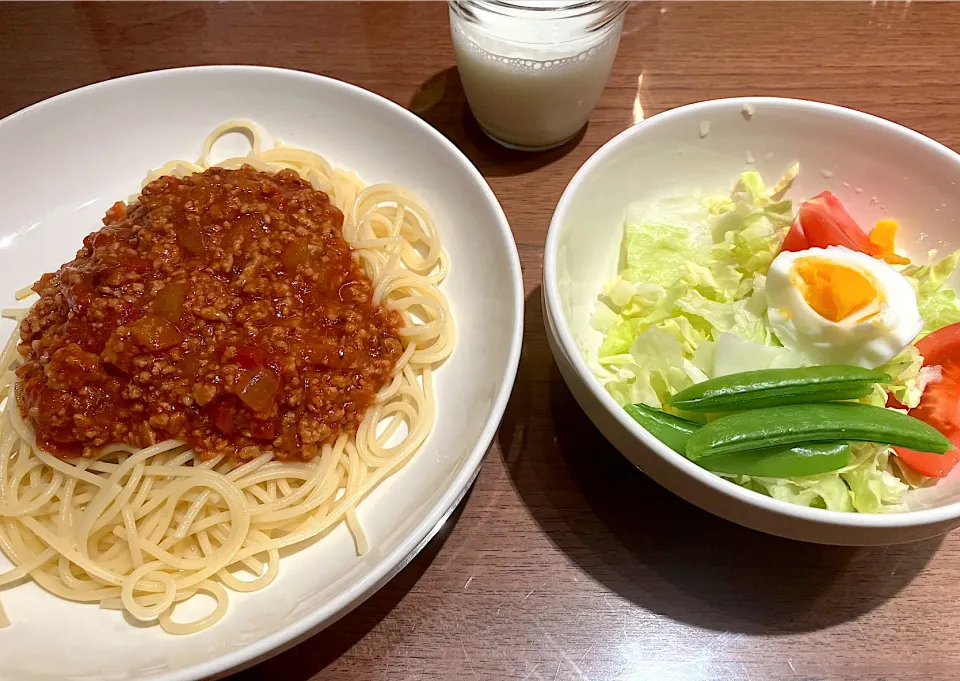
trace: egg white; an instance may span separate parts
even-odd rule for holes
[[[773,332],[785,347],[804,354],[815,364],[844,364],[875,368],[892,359],[914,340],[924,325],[918,310],[916,294],[908,280],[886,263],[864,254],[841,247],[828,247],[781,253],[772,262],[768,272],[765,289],[768,307],[768,319]],[[838,322],[826,319],[809,306],[793,272],[797,260],[813,257],[857,270],[873,280],[878,292],[878,299]]]

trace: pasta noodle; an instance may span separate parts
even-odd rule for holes
[[[451,354],[456,339],[448,302],[438,286],[447,275],[449,264],[430,214],[404,189],[393,185],[364,186],[354,174],[333,168],[323,157],[310,151],[280,144],[262,149],[260,131],[254,123],[238,120],[222,124],[207,137],[197,162],[173,161],[149,173],[144,184],[164,175],[181,176],[213,167],[236,168],[246,164],[271,173],[288,167],[325,193],[344,214],[343,234],[374,284],[374,302],[397,311],[405,318],[401,333],[404,350],[391,381],[381,389],[354,437],[343,435],[308,462],[282,462],[268,452],[242,464],[220,457],[205,462],[183,443],[170,440],[142,450],[119,443],[104,448],[96,459],[63,460],[39,449],[31,428],[22,418],[14,394],[18,331],[13,334],[0,355],[0,395],[4,401],[0,415],[0,549],[16,567],[0,576],[0,590],[29,578],[58,597],[125,611],[140,621],[157,622],[170,634],[191,634],[217,623],[227,612],[228,590],[247,592],[265,588],[279,574],[280,550],[326,534],[343,520],[353,535],[359,554],[369,546],[356,514],[357,504],[382,481],[403,466],[425,441],[435,422],[432,368]],[[241,132],[251,141],[250,154],[214,164],[210,159],[214,144],[229,132]],[[195,621],[173,620],[175,609],[202,592],[216,601],[213,610]],[[19,322],[27,310],[3,311]],[[0,627],[9,624],[0,607]],[[18,298],[31,294],[24,288]]]

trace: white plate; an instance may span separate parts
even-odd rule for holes
[[[960,183],[960,155],[914,131],[864,113],[815,102],[774,98],[738,98],[702,102],[661,113],[627,130],[605,144],[578,171],[565,190],[553,216],[545,248],[543,297],[548,338],[560,371],[577,400],[596,426],[624,455],[662,485],[700,507],[745,526],[786,537],[821,543],[864,545],[908,542],[942,534],[960,525],[960,467],[933,488],[909,492],[907,502],[912,512],[884,514],[843,513],[797,506],[742,488],[705,470],[664,446],[631,419],[594,377],[582,356],[585,349],[599,345],[599,334],[591,328],[590,317],[603,284],[616,273],[626,206],[699,190],[709,194],[729,192],[742,170],[755,169],[772,182],[798,160],[802,170],[788,197],[798,202],[830,189],[863,226],[888,216],[899,220],[898,240],[913,258],[924,261],[926,249],[939,249],[942,255],[960,247],[958,187]],[[956,275],[950,284],[957,290],[960,280]]]
[[[495,196],[470,162],[438,132],[394,103],[356,87],[312,74],[259,67],[221,66],[155,72],[106,82],[54,97],[0,121],[0,206],[0,297],[3,308],[15,304],[13,292],[70,259],[113,202],[136,192],[146,171],[173,158],[195,158],[206,135],[223,120],[248,117],[285,142],[318,151],[336,165],[355,170],[365,182],[393,182],[411,189],[432,210],[451,263],[451,274],[441,287],[450,300],[459,337],[455,352],[436,374],[438,422],[428,441],[406,467],[374,491],[359,507],[359,517],[370,538],[371,552],[360,558],[344,526],[300,552],[283,557],[278,579],[262,592],[231,595],[229,614],[213,628],[187,638],[168,635],[158,628],[132,625],[120,613],[62,601],[29,582],[0,594],[13,626],[0,631],[0,680],[52,679],[115,681],[134,679],[180,681],[216,675],[259,659],[336,620],[389,580],[424,545],[467,491],[497,428],[515,377],[521,344],[523,297],[519,260],[510,229]],[[1,333],[9,334],[13,324],[5,322]],[[9,567],[0,556],[0,572]]]

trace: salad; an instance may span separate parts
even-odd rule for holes
[[[860,227],[834,195],[826,191],[802,203],[797,210],[785,196],[800,170],[796,165],[770,188],[757,172],[744,172],[729,196],[684,196],[627,208],[619,273],[604,286],[590,324],[604,335],[600,347],[586,358],[613,398],[656,438],[686,457],[741,486],[791,503],[840,511],[872,513],[903,510],[904,493],[948,475],[960,458],[960,306],[955,292],[945,285],[960,261],[960,251],[941,257],[931,250],[925,263],[912,262],[895,249],[897,222],[883,219],[868,231]]]

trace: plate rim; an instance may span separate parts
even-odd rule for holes
[[[241,64],[221,64],[152,70],[99,81],[63,92],[31,104],[0,119],[0,128],[38,109],[102,89],[116,87],[118,83],[139,80],[147,81],[195,73],[211,74],[250,73],[302,79],[373,100],[422,130],[462,163],[467,173],[476,181],[495,213],[497,227],[508,244],[509,270],[515,311],[510,322],[512,329],[506,371],[478,440],[445,492],[429,511],[425,519],[370,571],[344,588],[322,607],[306,613],[290,624],[233,651],[220,654],[208,660],[146,677],[150,681],[191,681],[220,678],[232,672],[247,668],[291,648],[342,618],[379,590],[413,560],[441,528],[468,493],[492,444],[513,391],[522,351],[525,296],[522,270],[516,240],[500,202],[486,180],[469,158],[445,136],[425,121],[393,100],[359,86],[332,77],[297,69]]]

